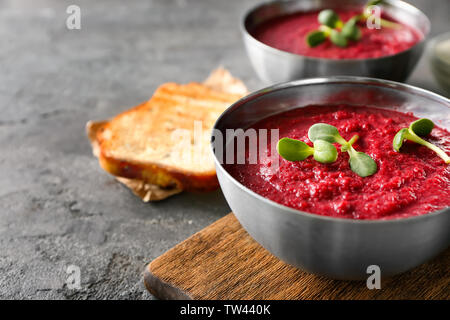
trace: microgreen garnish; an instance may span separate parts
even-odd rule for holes
[[[335,162],[338,156],[336,148],[332,143],[337,143],[341,145],[341,152],[348,152],[349,156],[349,162],[351,170],[362,177],[370,176],[377,171],[377,166],[374,160],[365,153],[356,151],[352,146],[358,138],[358,135],[355,135],[347,142],[339,133],[337,128],[328,124],[322,123],[317,123],[310,127],[308,133],[309,138],[315,146],[311,147],[304,142],[299,140],[288,138],[283,138],[278,141],[277,150],[280,156],[289,161],[302,161],[312,155],[316,161],[323,163],[330,163]]]
[[[366,177],[374,174],[377,170],[377,166],[374,160],[368,155],[363,152],[359,152],[355,150],[351,145],[347,151],[350,157],[349,162],[351,170],[357,174],[362,177]]]
[[[427,141],[423,140],[422,137],[429,135],[434,127],[434,124],[431,120],[423,118],[415,121],[410,124],[409,128],[403,128],[397,132],[393,140],[393,147],[395,151],[399,152],[404,140],[408,140],[422,145],[432,150],[448,164],[450,163],[450,157],[441,149]]]
[[[381,4],[384,0],[372,0],[374,1],[369,1],[363,9],[362,13],[354,16],[345,22],[341,20],[336,12],[330,9],[326,9],[319,12],[318,21],[321,24],[319,28],[310,32],[306,37],[306,42],[310,47],[314,47],[322,43],[328,38],[334,44],[341,47],[346,47],[348,44],[348,40],[357,41],[361,39],[362,33],[357,23],[365,21],[372,15],[370,8],[371,6]],[[380,18],[380,23],[381,27],[394,28],[398,28],[400,25],[396,23]]]
[[[308,34],[307,39],[308,45],[311,47],[317,46],[318,45],[326,40],[328,36],[327,33],[321,30],[316,30],[312,31]]]
[[[341,33],[345,38],[355,41],[359,40],[361,38],[362,34],[361,30],[357,27],[357,22],[359,21],[359,17],[355,18],[356,17],[353,17],[346,22],[342,28]]]
[[[316,140],[314,143],[314,153],[313,155],[315,160],[322,163],[330,163],[335,162],[338,156],[338,154],[335,146],[332,144],[328,142],[321,140]]]
[[[314,143],[314,147],[311,147],[304,142],[299,140],[288,138],[283,138],[278,141],[277,148],[278,153],[285,159],[289,161],[302,161],[312,155],[316,161],[323,163],[329,163],[334,162],[337,158],[337,151],[334,145],[330,143],[325,141],[319,140]]]
[[[410,124],[410,128],[413,132],[419,136],[425,136],[429,135],[434,127],[434,123],[431,120],[424,118],[415,121]]]
[[[309,139],[314,142],[320,139],[332,143],[337,143],[341,145],[341,152],[347,152],[349,155],[349,162],[351,170],[363,178],[374,174],[377,170],[377,165],[373,159],[365,153],[356,151],[352,146],[359,137],[355,135],[347,142],[339,133],[338,129],[331,125],[323,123],[317,123],[310,127],[308,134]]]
[[[347,142],[346,140],[341,137],[337,128],[331,125],[323,123],[317,123],[310,127],[308,132],[308,136],[311,141],[322,140],[332,143],[338,143],[342,145],[346,144]]]
[[[321,11],[318,16],[318,20],[321,25],[324,25],[334,29],[342,25],[342,22],[336,12],[330,9],[326,9]]]
[[[330,40],[336,45],[342,47],[346,47],[348,43],[347,39],[342,33],[335,29],[332,29],[330,32]]]
[[[371,6],[380,4],[385,0],[373,0],[369,1],[366,5],[366,8]]]

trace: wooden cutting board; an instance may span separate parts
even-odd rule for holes
[[[450,249],[431,261],[408,272],[382,281],[381,290],[368,290],[365,281],[340,281],[310,274],[290,266],[279,260],[254,241],[241,226],[233,214],[231,213],[187,239],[157,258],[148,265],[144,274],[144,281],[147,288],[155,297],[162,299],[320,299],[450,299]]]

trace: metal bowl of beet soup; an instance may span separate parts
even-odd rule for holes
[[[382,277],[388,277],[411,269],[425,262],[446,249],[450,243],[450,166],[434,151],[427,147],[411,141],[404,141],[398,152],[393,149],[393,140],[398,132],[420,118],[433,120],[435,127],[423,138],[450,155],[450,100],[428,91],[401,83],[371,78],[336,76],[301,80],[275,85],[248,95],[228,108],[217,121],[213,133],[212,144],[219,183],[229,205],[245,230],[266,249],[285,262],[309,272],[337,279],[367,279],[367,267],[374,265],[379,266]],[[276,145],[280,138],[287,137],[300,140],[314,148],[308,131],[315,123],[326,123],[335,127],[347,142],[357,133],[358,138],[352,147],[358,152],[365,152],[376,164],[376,171],[369,176],[361,176],[349,165],[351,154],[337,147],[337,157],[333,163],[319,163],[312,155],[301,161],[288,161],[278,155]]]
[[[330,37],[314,47],[307,45],[306,37],[312,31],[321,29],[318,17],[321,10],[330,9],[337,13],[341,22],[346,23],[359,13],[363,12],[368,0],[289,0],[270,2],[258,5],[247,12],[242,19],[241,30],[247,53],[252,64],[260,79],[270,84],[310,77],[341,75],[361,76],[379,78],[403,82],[411,73],[423,52],[425,42],[430,30],[430,21],[423,12],[408,3],[397,0],[386,0],[378,5],[380,16],[386,23],[379,24],[380,29],[373,28],[373,19],[370,20],[370,25],[361,20],[357,25],[361,33],[358,40],[348,39],[344,48],[333,44]],[[397,23],[395,28],[389,22]],[[336,30],[340,30],[342,23]]]

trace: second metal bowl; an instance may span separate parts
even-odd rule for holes
[[[300,11],[310,11],[328,8],[361,8],[368,0],[344,0],[340,1],[330,0],[291,0],[289,1],[277,1],[259,5],[251,10],[244,16],[241,27],[245,46],[249,57],[254,68],[260,79],[269,84],[294,80],[311,77],[341,75],[364,76],[399,81],[406,80],[418,61],[424,49],[424,43],[430,29],[430,21],[420,10],[402,1],[396,0],[386,0],[383,6],[385,12],[399,21],[406,24],[414,26],[423,34],[423,39],[409,49],[396,54],[378,58],[362,59],[330,59],[309,57],[282,51],[264,44],[252,36],[253,31],[257,25],[272,18]]]

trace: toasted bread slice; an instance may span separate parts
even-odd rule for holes
[[[217,91],[198,83],[191,83],[184,85],[173,83],[167,83],[160,86],[149,101],[122,113],[111,120],[101,125],[96,132],[96,139],[99,149],[99,159],[102,167],[115,176],[138,180],[155,185],[168,190],[208,191],[218,187],[210,146],[211,129],[217,118],[227,107],[240,98],[243,94],[234,94]]]

